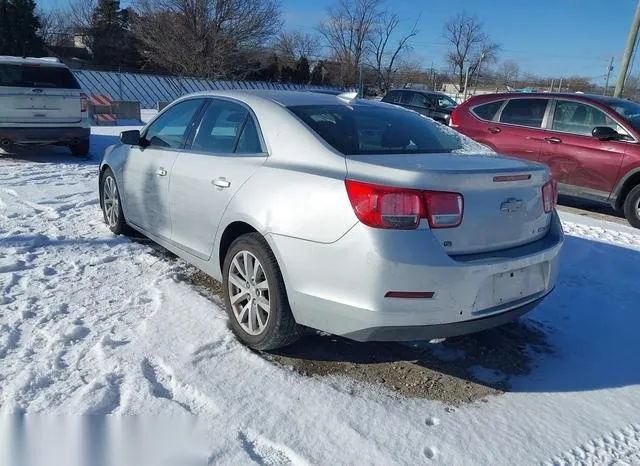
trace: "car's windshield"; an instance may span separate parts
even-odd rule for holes
[[[606,104],[613,109],[620,115],[630,122],[637,131],[640,131],[640,104],[630,101],[619,99],[614,100],[610,100],[606,101]]]
[[[461,138],[452,132],[442,131],[435,122],[416,113],[400,109],[388,108],[383,106],[365,105],[315,105],[293,106],[288,108],[309,126],[329,144],[344,155],[375,154],[438,153],[455,151],[463,148]]]

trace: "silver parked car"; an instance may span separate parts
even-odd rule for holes
[[[555,287],[563,232],[555,209],[556,191],[545,166],[495,155],[469,154],[483,148],[459,134],[408,109],[356,99],[351,95],[334,96],[307,92],[269,91],[217,91],[187,96],[174,102],[140,131],[127,131],[121,134],[121,144],[107,149],[100,167],[100,201],[108,227],[117,235],[134,228],[223,283],[226,307],[234,333],[246,344],[257,349],[271,349],[292,343],[305,326],[361,341],[430,339],[470,333],[507,323],[533,308]]]

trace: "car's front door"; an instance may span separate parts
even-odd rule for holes
[[[510,100],[504,105],[496,122],[487,123],[486,131],[491,134],[491,145],[498,153],[538,162],[540,149],[544,135],[543,124],[547,110],[549,99],[537,98],[516,98]]]
[[[551,167],[552,176],[560,183],[568,186],[562,187],[565,191],[606,200],[615,185],[627,145],[625,141],[602,141],[592,137],[592,129],[597,126],[609,126],[615,129],[622,135],[628,135],[625,130],[601,110],[584,102],[568,100],[556,100],[550,127],[544,142],[540,160]]]
[[[169,208],[168,190],[171,171],[179,152],[183,149],[186,138],[204,100],[200,99],[190,99],[178,103],[170,107],[146,128],[142,135],[140,146],[132,146],[126,159],[123,170],[124,197],[125,213],[127,221],[149,233],[167,239],[171,238],[171,224]]]
[[[173,168],[169,191],[171,200],[172,224],[172,241],[187,252],[205,260],[210,257],[217,229],[228,204],[239,189],[260,165],[264,163],[267,156],[254,115],[242,104],[231,100],[211,99],[191,144],[178,157]]]

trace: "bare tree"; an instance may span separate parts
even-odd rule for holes
[[[358,72],[366,52],[367,40],[381,13],[380,8],[381,0],[339,0],[338,5],[327,10],[327,18],[320,26],[320,30],[334,58],[341,66],[341,77],[342,85],[356,85]]]
[[[417,33],[416,27],[419,19],[415,22],[412,28],[406,34],[399,36],[394,42],[394,38],[397,29],[400,24],[400,19],[396,14],[386,11],[381,13],[367,40],[372,53],[370,65],[375,72],[377,84],[383,94],[384,94],[390,89],[393,78],[398,71],[398,67],[404,54],[410,50],[410,39],[414,37]]]
[[[282,31],[278,37],[274,45],[276,49],[282,57],[292,62],[304,57],[309,58],[314,58],[318,56],[320,49],[320,44],[318,38],[309,33],[300,31]]]
[[[463,90],[467,70],[471,78],[474,74],[479,75],[482,66],[495,62],[497,58],[497,53],[500,47],[498,44],[492,42],[489,36],[483,32],[483,26],[476,16],[471,16],[464,12],[456,15],[447,22],[444,27],[443,37],[449,42],[451,49],[447,55],[447,59],[458,79],[459,89]]]
[[[50,47],[58,47],[62,46],[73,45],[73,24],[69,12],[61,9],[53,9],[49,10],[38,10],[37,14],[40,19],[41,26],[39,32],[46,45]]]
[[[134,26],[134,31],[143,48],[143,53],[147,59],[170,71],[182,74],[212,77],[237,77],[249,72],[247,64],[254,61],[255,50],[264,44],[277,33],[281,25],[279,8],[276,0],[138,0],[136,5],[137,19]]]
[[[520,71],[519,63],[514,60],[505,60],[499,67],[496,73],[502,84],[508,87],[514,86],[518,78]]]

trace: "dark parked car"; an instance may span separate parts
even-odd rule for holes
[[[382,102],[390,103],[414,110],[439,122],[445,124],[449,124],[450,115],[457,104],[453,99],[442,93],[418,90],[400,89],[390,91],[383,97]]]
[[[632,101],[597,95],[536,93],[530,94],[492,94],[472,97],[457,107],[452,114],[450,125],[462,133],[502,154],[545,163],[551,168],[551,174],[558,183],[560,192],[573,196],[607,202],[615,209],[623,211],[631,225],[640,229],[640,105]]]

